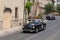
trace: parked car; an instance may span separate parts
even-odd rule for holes
[[[23,25],[23,32],[29,32],[27,31],[32,32],[36,32],[36,33],[40,31],[41,30],[45,30],[46,28],[46,23],[45,23],[40,19],[33,19],[32,22],[31,22],[27,24]]]
[[[48,14],[46,17],[46,19],[51,20],[55,20],[55,16],[52,14]]]

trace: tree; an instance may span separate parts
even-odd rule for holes
[[[60,15],[60,5],[57,5],[57,11]]]
[[[28,17],[30,12],[32,4],[30,1],[31,0],[27,0],[25,7],[28,13]]]
[[[50,13],[54,11],[54,5],[50,3],[46,4],[45,7],[46,13]]]

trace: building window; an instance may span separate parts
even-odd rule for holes
[[[18,7],[16,7],[15,10],[15,18],[17,18],[18,11]]]
[[[57,2],[60,2],[60,0],[57,0]]]

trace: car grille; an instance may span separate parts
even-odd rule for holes
[[[24,29],[31,29],[33,28],[27,27]]]

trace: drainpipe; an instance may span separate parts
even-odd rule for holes
[[[37,0],[35,5],[36,7],[35,14],[35,18],[38,11],[39,10],[37,10],[39,5],[38,2],[39,4],[38,0]]]
[[[27,0],[24,0],[24,6],[23,17],[23,24],[27,23],[25,22],[26,20],[26,16],[25,12],[26,14],[25,9],[25,1]]]

